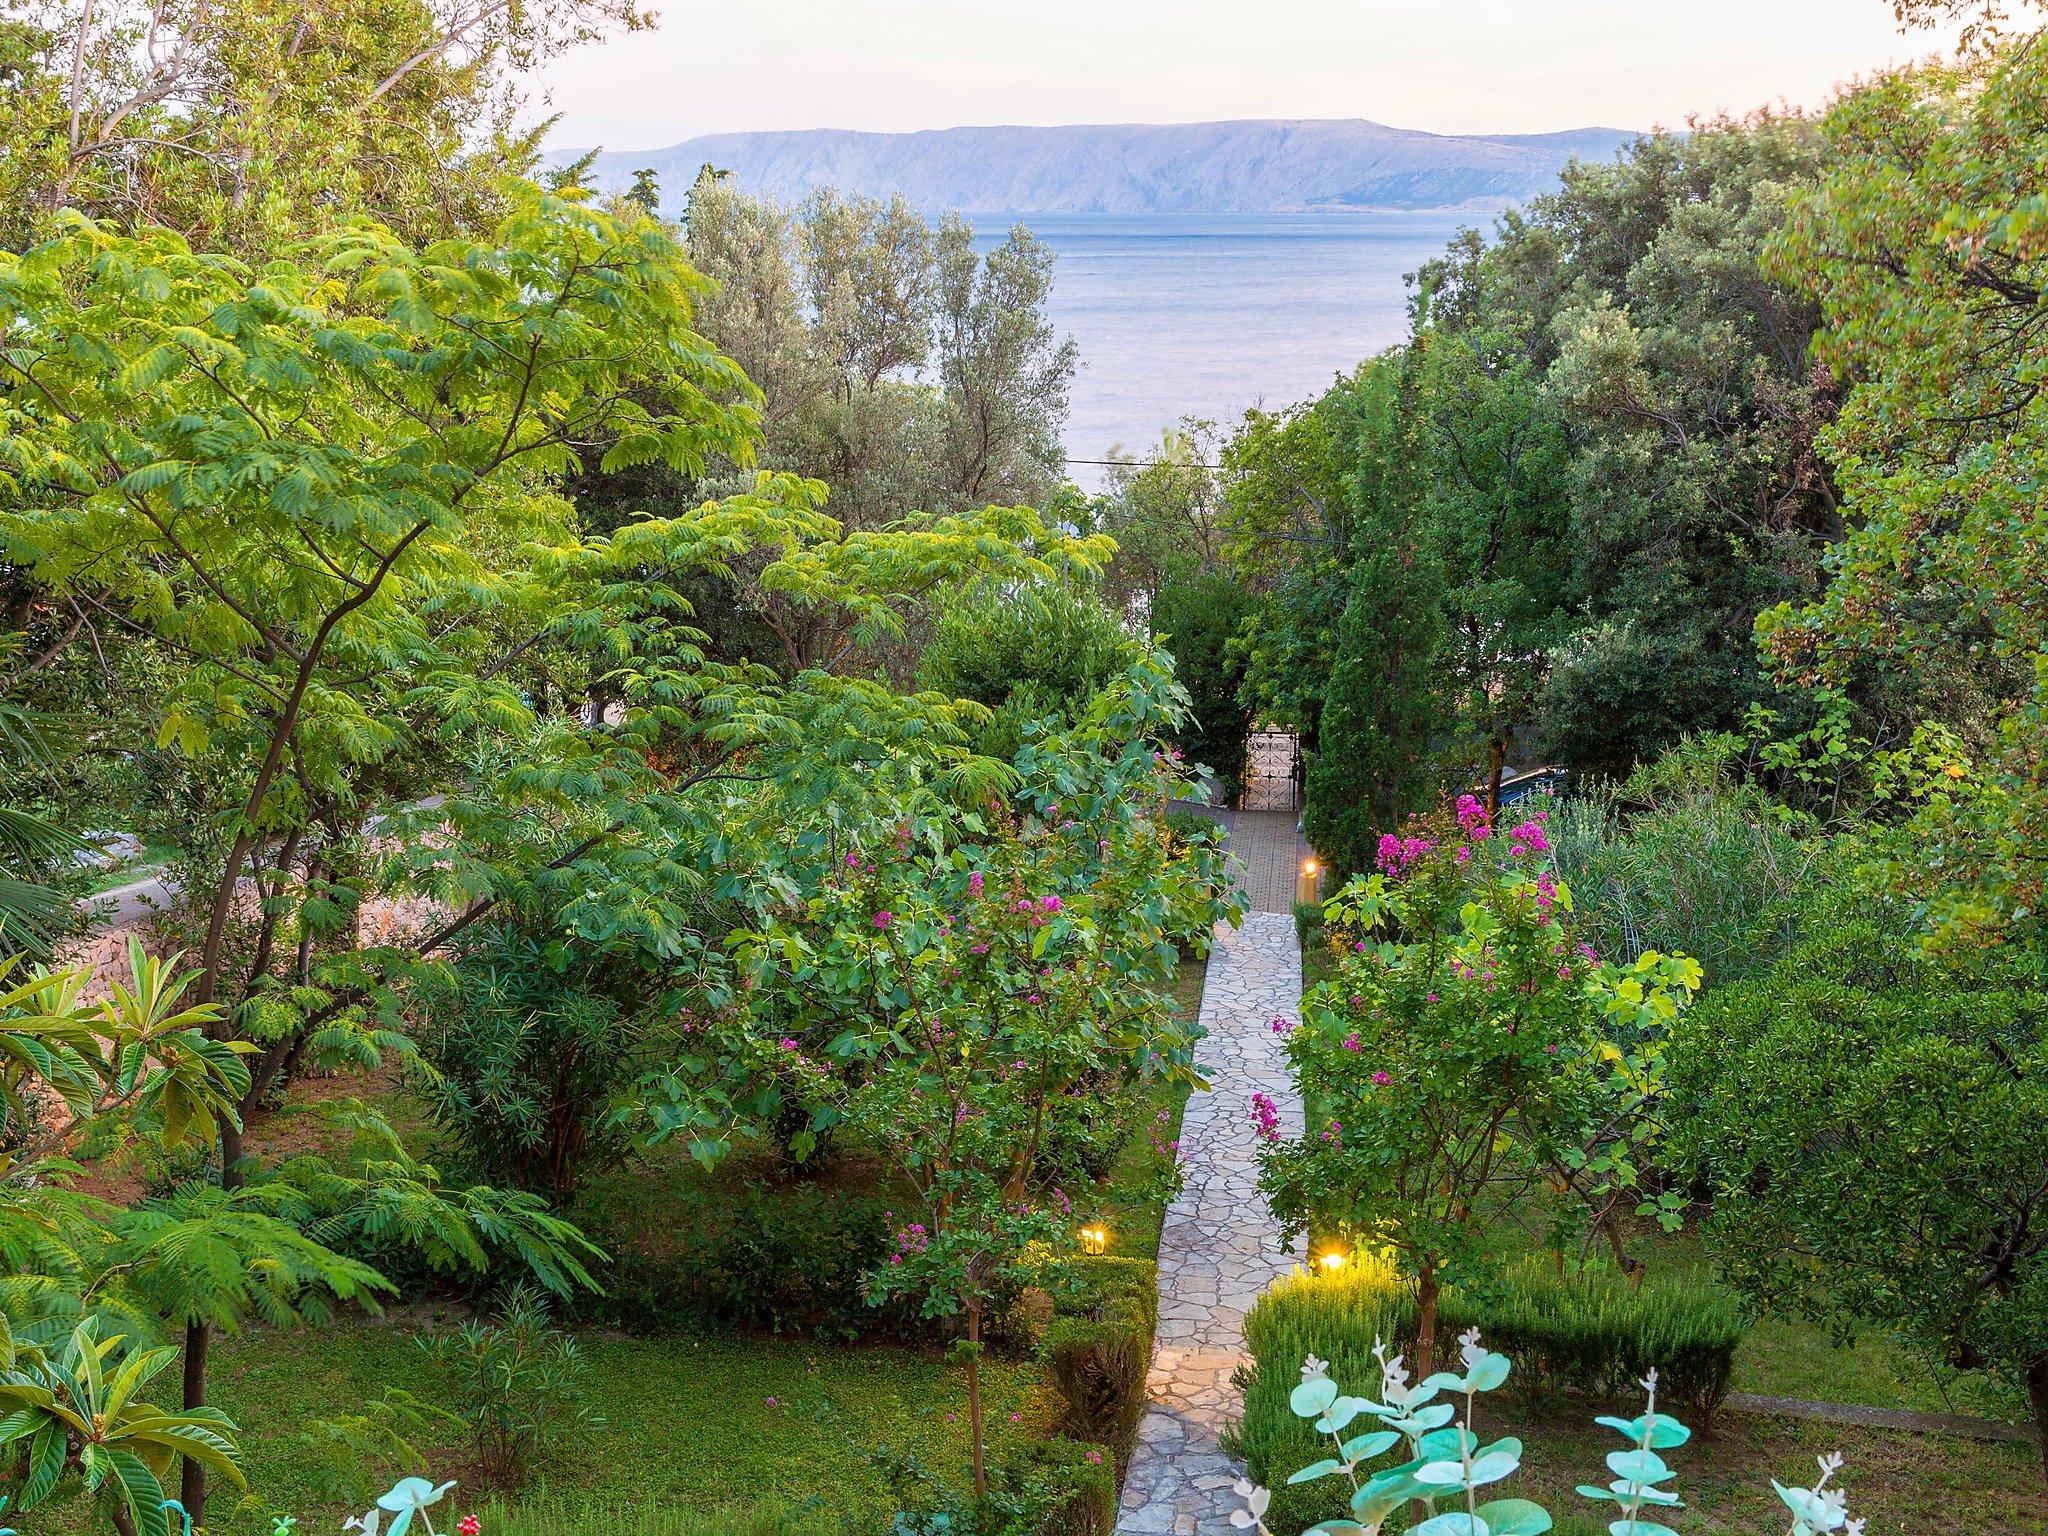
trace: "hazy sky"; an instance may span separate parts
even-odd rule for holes
[[[659,30],[582,49],[550,65],[542,82],[562,120],[555,143],[644,149],[709,131],[819,127],[903,130],[964,124],[1189,121],[1242,117],[1366,117],[1398,126],[1453,133],[1538,131],[1592,125],[1639,129],[1780,100],[1813,105],[1853,76],[1930,51],[1939,36],[1899,36],[1884,0],[1129,0],[654,0],[663,13]]]

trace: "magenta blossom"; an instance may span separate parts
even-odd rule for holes
[[[885,909],[874,914],[873,921],[874,928],[885,929],[889,927],[893,921],[893,914]]]
[[[1384,1086],[1391,1083],[1391,1075],[1384,1070],[1377,1070],[1371,1076],[1371,1080],[1374,1084]]]

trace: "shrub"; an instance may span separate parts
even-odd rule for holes
[[[582,1403],[583,1360],[574,1339],[550,1323],[546,1305],[537,1292],[522,1287],[514,1291],[495,1320],[464,1322],[451,1331],[426,1335],[419,1342],[443,1372],[447,1387],[442,1404],[468,1427],[484,1482],[499,1488],[515,1487],[542,1458],[604,1421]]]
[[[1137,642],[1091,591],[1041,583],[1015,591],[981,588],[960,596],[942,617],[919,665],[919,688],[977,701],[995,712],[995,719],[979,731],[978,749],[1006,760],[1018,750],[1031,723],[1050,718],[1069,725],[1079,718],[1089,700],[1126,671],[1138,654]]]
[[[1510,1268],[1486,1291],[1452,1289],[1442,1300],[1439,1320],[1447,1333],[1476,1327],[1515,1357],[1517,1383],[1532,1393],[1566,1387],[1606,1399],[1626,1396],[1652,1366],[1668,1399],[1708,1416],[1729,1390],[1734,1355],[1747,1329],[1743,1313],[1729,1294],[1715,1287],[1652,1279],[1633,1286],[1602,1265],[1564,1278],[1539,1260]],[[1376,1377],[1375,1341],[1411,1356],[1418,1322],[1413,1287],[1398,1281],[1387,1267],[1364,1260],[1334,1274],[1297,1274],[1275,1285],[1248,1313],[1244,1330],[1252,1361],[1243,1379],[1246,1409],[1230,1445],[1260,1482],[1321,1455],[1321,1440],[1288,1407],[1301,1360],[1311,1354],[1328,1361],[1333,1375],[1348,1379]],[[1323,1517],[1322,1499],[1285,1487],[1275,1491],[1276,1526],[1293,1529]]]
[[[1113,1075],[1099,1074],[1047,1100],[1035,1172],[1043,1183],[1065,1187],[1097,1182],[1111,1171],[1136,1131],[1142,1103],[1135,1093],[1118,1086]]]
[[[1800,835],[1782,808],[1759,789],[1735,778],[1733,738],[1710,737],[1689,740],[1614,789],[1562,801],[1549,825],[1553,865],[1573,892],[1581,933],[1603,955],[1628,962],[1647,950],[1681,951],[1698,959],[1708,986],[1747,976],[1767,967],[1796,936],[1795,907],[1817,885],[1833,846],[1827,838]]]
[[[651,1254],[624,1242],[605,1243],[614,1258],[599,1276],[605,1294],[578,1297],[578,1317],[641,1332],[703,1326],[842,1339],[871,1334],[906,1334],[915,1328],[914,1308],[898,1304],[871,1305],[862,1294],[863,1274],[885,1261],[892,1243],[887,1201],[878,1195],[821,1186],[800,1185],[748,1191],[691,1232],[689,1246],[673,1254]]]
[[[1947,1366],[1993,1370],[2027,1390],[2037,1423],[2048,1425],[2048,1249],[2042,1238],[2043,1191],[2048,1189],[2048,1000],[2035,955],[1929,955],[1915,931],[1915,915],[1866,892],[1840,889],[1811,915],[1814,934],[1766,976],[1716,990],[1676,1039],[1672,1078],[1681,1166],[1705,1182],[1714,1202],[1702,1235],[1724,1276],[1760,1307],[1801,1311],[1847,1333],[1860,1323],[1888,1329]]]
[[[429,987],[420,1044],[434,1071],[418,1084],[438,1126],[452,1137],[470,1166],[487,1179],[568,1199],[587,1174],[618,1164],[631,1148],[627,1123],[609,1114],[615,1099],[660,1052],[664,1034],[653,978],[630,956],[531,934],[508,925],[484,925],[435,986]]]
[[[1120,1456],[1127,1451],[1144,1405],[1144,1389],[1157,1318],[1156,1264],[1142,1260],[1099,1257],[1071,1260],[1055,1290],[1055,1311],[1041,1344],[1041,1354],[1064,1406],[1061,1429],[1078,1438],[1103,1441],[1117,1448]]]

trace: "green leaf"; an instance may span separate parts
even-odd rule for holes
[[[1290,1485],[1305,1483],[1319,1479],[1341,1470],[1342,1462],[1332,1458],[1325,1458],[1302,1468],[1291,1475],[1287,1480]]]
[[[1339,1389],[1336,1382],[1327,1377],[1315,1377],[1296,1386],[1290,1394],[1290,1407],[1297,1416],[1306,1419],[1313,1419],[1324,1413],[1338,1397]]]
[[[1553,1518],[1543,1507],[1530,1500],[1514,1498],[1493,1501],[1479,1506],[1477,1512],[1494,1536],[1541,1536],[1553,1527]]]

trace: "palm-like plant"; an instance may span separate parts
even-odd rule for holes
[[[69,1474],[78,1474],[120,1536],[169,1536],[164,1480],[179,1457],[210,1468],[240,1486],[244,1483],[230,1421],[216,1410],[169,1411],[142,1399],[140,1392],[177,1357],[175,1348],[133,1349],[123,1334],[100,1338],[100,1320],[88,1316],[53,1346],[18,1340],[0,1317],[0,1450],[24,1457],[25,1473],[19,1491],[19,1509],[29,1511],[46,1501]]]
[[[54,940],[71,915],[71,898],[39,878],[48,867],[85,849],[86,845],[75,835],[37,815],[12,806],[0,805],[0,945],[41,962],[49,957]],[[0,760],[40,767],[50,764],[51,754],[39,716],[17,702],[0,699]],[[19,636],[0,637],[0,657],[18,648]]]
[[[117,1296],[184,1330],[182,1405],[187,1412],[199,1411],[205,1403],[209,1344],[214,1331],[235,1333],[252,1318],[277,1326],[327,1319],[335,1301],[356,1301],[374,1307],[377,1294],[396,1289],[373,1268],[314,1242],[287,1217],[303,1198],[286,1186],[261,1185],[230,1190],[202,1181],[188,1181],[168,1195],[113,1215],[108,1222],[114,1237],[105,1274],[110,1301]],[[190,1511],[204,1510],[207,1461],[187,1458],[179,1498]]]

